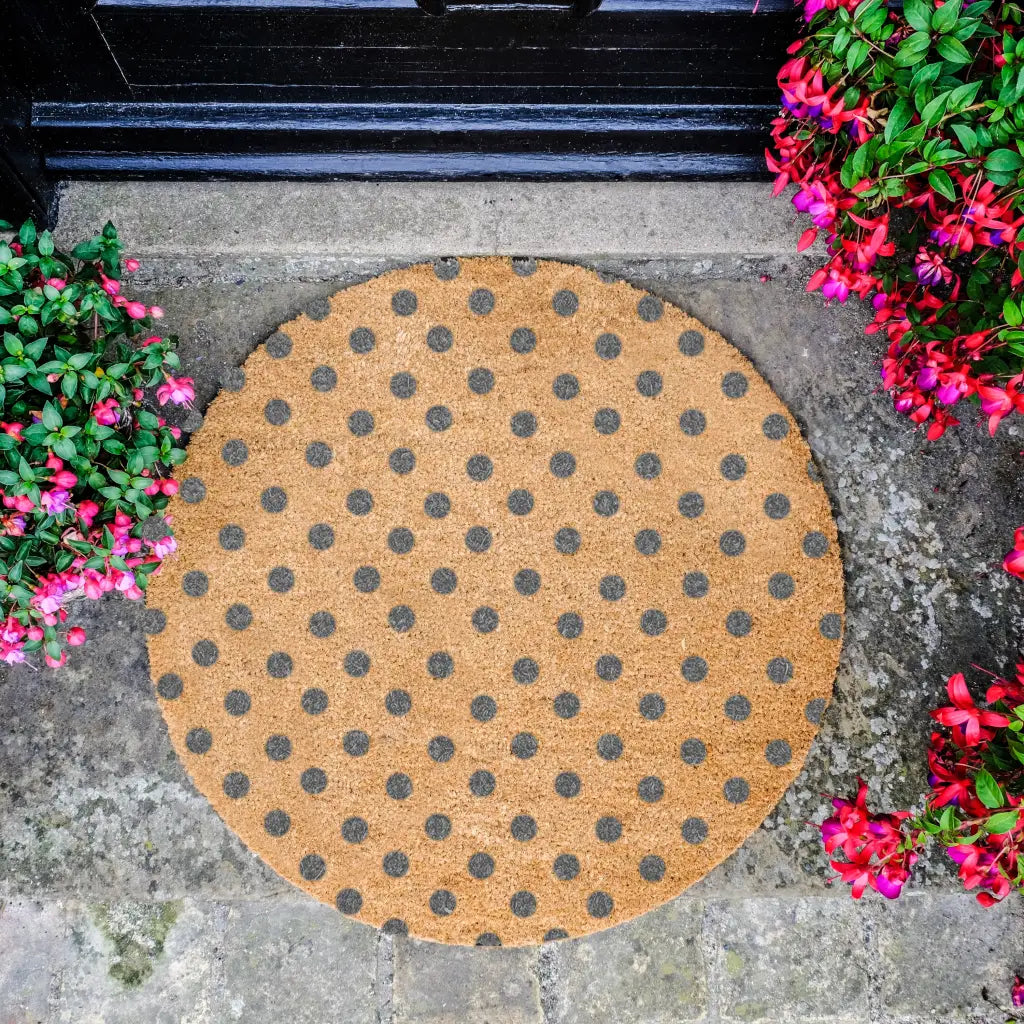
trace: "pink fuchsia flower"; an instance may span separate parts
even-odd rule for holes
[[[3,503],[6,507],[13,508],[19,512],[26,513],[33,511],[35,506],[31,499],[27,495],[9,496],[5,495],[3,498]]]
[[[136,301],[126,303],[123,307],[126,313],[131,319],[140,320],[144,318],[147,314],[145,305]]]
[[[68,491],[60,488],[56,488],[49,491],[42,491],[40,498],[41,505],[46,509],[48,515],[57,515],[68,509],[70,502],[70,496]]]
[[[152,344],[159,343],[164,339],[157,335],[153,335],[143,340],[140,347],[146,347]]]
[[[24,424],[18,423],[8,423],[0,421],[0,428],[5,433],[13,437],[19,442],[23,440],[21,434]]]
[[[1009,719],[1004,715],[994,712],[981,710],[976,707],[967,687],[963,673],[956,673],[948,679],[947,691],[953,704],[930,712],[931,717],[941,724],[951,728],[956,727],[963,737],[965,747],[975,747],[983,740],[991,738],[991,733],[987,730],[992,727],[1002,728],[1009,724]]]
[[[1019,976],[1015,976],[1014,984],[1011,987],[1011,1000],[1013,1007],[1018,1008],[1024,1006],[1024,980]]]
[[[177,546],[175,538],[171,535],[167,535],[153,543],[152,548],[153,552],[161,559],[176,551]]]
[[[103,401],[95,403],[93,407],[93,414],[99,424],[107,426],[111,426],[117,423],[118,417],[119,403],[114,398],[109,398]]]
[[[45,664],[50,668],[58,668],[63,666],[66,662],[66,650],[61,650],[59,658],[55,659],[51,657],[48,653],[44,655]]]
[[[101,273],[101,287],[109,296],[117,296],[120,290],[120,281],[108,277]]]
[[[1024,525],[1015,531],[1013,550],[1005,556],[1003,564],[1005,571],[1019,578],[1024,580]]]
[[[155,319],[162,319],[164,316],[164,312],[162,308],[154,305],[155,306],[150,307],[149,314]]]
[[[2,535],[12,537],[23,536],[26,528],[26,520],[24,515],[11,515],[3,518],[0,522],[2,525]]]
[[[67,285],[67,283],[63,278],[52,277],[47,279],[45,283],[59,291],[62,291]]]
[[[930,287],[935,287],[941,283],[950,283],[954,273],[946,266],[942,257],[938,254],[928,252],[925,248],[921,247],[915,259],[915,274],[919,282]]]
[[[55,474],[48,478],[49,482],[56,484],[60,488],[66,490],[71,490],[78,482],[77,476],[68,470],[60,469]]]
[[[94,519],[99,513],[99,506],[94,502],[90,500],[86,500],[79,503],[77,509],[77,515],[87,529],[91,527]]]
[[[86,633],[84,629],[78,625],[68,630],[66,641],[70,646],[78,646],[84,643],[86,639]]]
[[[176,405],[184,405],[192,402],[195,398],[194,381],[190,378],[177,378],[167,375],[164,383],[157,388],[157,396],[159,403],[163,405],[170,401]]]
[[[129,258],[125,260],[124,265],[125,269],[129,272],[135,272],[139,269],[140,265],[139,261],[133,258]]]

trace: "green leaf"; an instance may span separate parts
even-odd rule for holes
[[[58,431],[63,425],[63,419],[59,408],[54,402],[48,402],[44,404],[42,412],[42,421],[44,426],[50,431]]]
[[[932,100],[926,103],[921,113],[921,119],[926,129],[932,128],[940,121],[950,97],[950,93],[943,92],[934,97]]]
[[[938,193],[953,203],[956,198],[956,194],[952,182],[948,173],[941,169],[936,169],[929,174],[928,179],[929,185]]]
[[[51,256],[54,250],[54,244],[49,230],[45,230],[39,237],[37,247],[40,254],[44,256]]]
[[[68,460],[72,459],[77,455],[77,451],[73,442],[65,438],[61,438],[54,443],[53,448],[54,453],[63,459]]]
[[[956,39],[949,36],[943,36],[939,41],[936,47],[939,54],[947,61],[954,64],[966,64],[971,62],[972,58],[964,45]]]
[[[894,105],[889,113],[884,131],[883,138],[886,143],[891,142],[909,123],[914,113],[913,106],[907,98],[901,97]]]
[[[931,19],[931,30],[944,34],[949,33],[956,25],[961,9],[961,0],[946,0],[942,7],[936,9]]]
[[[1003,834],[1012,830],[1017,823],[1021,812],[1018,810],[1010,810],[991,816],[986,823],[986,827],[989,833],[994,834]]]
[[[1003,317],[1007,324],[1013,327],[1019,327],[1024,321],[1024,317],[1022,317],[1021,310],[1017,303],[1011,297],[1007,297],[1003,305]]]
[[[959,111],[971,105],[974,101],[983,82],[980,78],[979,80],[967,83],[952,90],[949,105],[947,109],[951,111]]]
[[[854,73],[867,57],[869,53],[869,45],[864,39],[857,39],[851,45],[847,51],[846,56],[846,66],[850,74]]]
[[[21,227],[19,233],[19,240],[22,245],[30,245],[36,241],[37,235],[36,229],[34,223],[29,219],[24,222]]]
[[[960,143],[968,155],[972,155],[977,151],[978,145],[978,138],[976,133],[970,128],[965,125],[959,124],[952,124],[952,130],[956,135]]]
[[[1011,172],[1019,170],[1024,164],[1024,157],[1014,150],[1004,148],[994,150],[988,155],[985,165],[987,171],[1004,172]]]
[[[981,769],[975,777],[974,782],[978,797],[986,808],[995,809],[1003,806],[1005,801],[1002,791],[995,779],[986,769]]]
[[[906,0],[903,9],[904,17],[915,30],[925,32],[931,31],[931,10],[922,0]]]
[[[914,33],[902,42],[893,59],[894,65],[898,67],[908,67],[921,62],[930,46],[930,39],[926,33]]]

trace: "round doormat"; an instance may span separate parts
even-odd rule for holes
[[[289,880],[346,914],[394,932],[454,943],[515,945],[580,935],[626,920],[673,897],[729,854],[762,821],[799,770],[831,691],[842,631],[842,571],[830,506],[794,420],[750,363],[716,333],[654,296],[565,263],[491,258],[441,261],[389,273],[319,301],[268,339],[226,383],[193,441],[174,513],[181,554],[152,583],[151,666],[172,742],[200,789],[244,842]]]

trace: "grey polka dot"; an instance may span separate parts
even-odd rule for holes
[[[292,745],[290,739],[286,736],[280,734],[270,735],[265,744],[265,751],[269,759],[275,761],[282,761],[286,760],[291,756],[292,750]]]
[[[654,479],[660,475],[662,468],[661,459],[654,453],[648,452],[640,455],[635,462],[635,471],[637,475],[643,479],[649,480]]]
[[[144,632],[150,635],[156,635],[162,632],[166,628],[167,622],[166,616],[160,609],[154,608],[148,608],[143,610],[142,615],[142,627]]]
[[[619,511],[620,505],[620,501],[618,497],[614,492],[605,490],[599,492],[594,496],[593,503],[594,512],[603,517],[608,517],[613,516]]]
[[[361,566],[355,570],[353,577],[353,584],[358,591],[362,593],[371,593],[377,590],[380,585],[381,579],[379,571],[375,568],[371,566]]]
[[[467,474],[474,482],[483,482],[490,478],[493,472],[493,461],[486,455],[478,453],[472,456],[467,460],[466,467]]]
[[[234,439],[226,442],[222,448],[221,455],[224,462],[229,466],[236,467],[246,462],[249,456],[249,451],[245,442],[239,439]]]
[[[329,446],[322,442],[313,442],[307,446],[306,453],[306,458],[307,464],[313,468],[323,468],[329,464],[333,457],[333,453]]]
[[[477,315],[487,315],[492,311],[495,305],[495,298],[493,293],[489,290],[485,288],[478,288],[473,291],[469,297],[468,304],[470,311]]]
[[[599,592],[602,598],[606,600],[615,601],[619,600],[625,595],[626,589],[626,584],[623,578],[617,575],[609,575],[602,578],[599,585]]]
[[[727,480],[735,482],[743,478],[747,471],[747,464],[745,458],[738,454],[731,454],[726,456],[722,459],[719,467],[722,476]]]
[[[613,899],[608,893],[601,891],[597,891],[590,894],[587,901],[587,911],[590,916],[598,919],[607,917],[612,913],[614,905]]]
[[[521,685],[529,685],[534,683],[539,676],[539,667],[537,663],[534,659],[528,657],[524,657],[519,659],[514,663],[512,672],[514,680]]]
[[[202,501],[206,495],[206,488],[202,480],[197,477],[193,476],[185,479],[181,484],[179,492],[184,502],[190,504],[196,504]]]
[[[365,841],[369,833],[368,823],[361,817],[355,816],[347,818],[342,824],[341,829],[341,835],[344,841],[351,844],[359,844]]]
[[[216,663],[219,656],[219,652],[215,643],[207,638],[196,643],[192,649],[192,657],[194,662],[201,667],[209,667]]]
[[[469,789],[474,796],[481,797],[486,797],[492,794],[496,786],[496,781],[494,776],[490,771],[480,769],[476,771],[470,776],[469,783]]]
[[[749,635],[753,626],[752,618],[749,614],[741,610],[734,610],[727,615],[726,620],[726,628],[730,635],[737,637],[743,637]]]
[[[561,854],[554,859],[553,866],[553,872],[556,878],[562,881],[570,881],[574,879],[579,875],[581,868],[579,860],[577,857],[571,854]]]
[[[330,636],[334,633],[336,626],[335,620],[331,613],[324,611],[319,611],[312,615],[309,622],[309,629],[313,636],[320,638],[325,638]]]
[[[685,411],[680,415],[679,424],[681,431],[688,436],[697,436],[703,433],[706,428],[707,423],[705,415],[701,411],[694,409],[690,409]]]
[[[827,701],[822,698],[815,698],[808,702],[805,708],[805,715],[808,721],[816,725],[820,723],[827,707]]]
[[[723,533],[720,538],[719,543],[720,550],[726,555],[731,557],[735,557],[740,555],[744,552],[746,544],[744,535],[739,531],[731,530]]]
[[[532,916],[536,912],[537,904],[536,897],[531,893],[527,891],[519,891],[512,895],[509,903],[512,913],[519,918],[524,918]]]
[[[344,668],[347,674],[355,678],[360,678],[366,676],[370,670],[371,662],[369,655],[365,652],[361,650],[352,650],[347,653],[344,659]]]
[[[537,269],[537,263],[535,259],[526,257],[513,257],[511,261],[513,270],[519,277],[525,277],[533,275]]]
[[[692,817],[685,820],[681,827],[682,838],[688,843],[694,845],[698,845],[702,843],[706,840],[709,833],[709,829],[707,823],[702,819],[698,817]]]
[[[221,547],[225,550],[233,551],[241,549],[244,545],[245,539],[245,533],[242,528],[234,524],[230,524],[222,528],[219,533],[218,537]]]
[[[642,879],[648,882],[660,882],[664,877],[666,870],[666,866],[664,860],[660,857],[656,855],[647,855],[641,859],[638,867],[639,873]]]
[[[294,573],[287,567],[279,566],[272,569],[269,573],[267,578],[269,588],[276,593],[287,593],[293,588],[295,580]]]
[[[576,796],[580,793],[582,786],[581,780],[574,772],[562,772],[556,777],[554,785],[555,792],[560,796],[564,798],[570,799]]]
[[[773,740],[768,743],[765,749],[765,757],[769,764],[778,767],[782,767],[790,763],[792,756],[792,751],[789,743],[784,740]]]
[[[325,298],[319,298],[310,302],[306,309],[306,315],[311,319],[318,321],[326,319],[330,314],[331,309],[329,300]]]
[[[494,932],[483,932],[476,938],[475,947],[500,947],[502,944],[500,937]]]
[[[417,308],[418,302],[415,293],[407,289],[403,289],[394,293],[391,300],[391,307],[395,314],[401,316],[408,316],[414,314]]]
[[[598,755],[604,760],[609,761],[617,760],[622,756],[623,750],[623,744],[620,738],[614,734],[605,734],[600,737],[597,742],[596,747]]]
[[[487,634],[492,632],[498,628],[499,622],[499,614],[492,608],[484,606],[475,610],[471,616],[471,620],[474,630],[480,633]]]
[[[767,416],[764,420],[762,426],[762,430],[765,437],[771,440],[780,440],[787,436],[789,429],[789,423],[783,415],[774,413]]]
[[[353,915],[357,913],[361,910],[363,903],[362,897],[358,890],[353,888],[347,888],[342,890],[337,894],[335,902],[337,909],[342,913],[348,915]]]
[[[806,556],[814,558],[821,558],[828,550],[829,546],[829,542],[825,535],[817,531],[813,531],[806,534],[803,540],[802,545],[803,551]]]
[[[408,632],[415,624],[416,618],[413,609],[406,605],[399,605],[391,608],[388,615],[388,623],[391,629],[400,633]]]
[[[614,359],[620,355],[622,348],[622,344],[620,339],[615,333],[603,333],[596,339],[595,346],[595,351],[599,358],[606,360]]]
[[[264,827],[267,834],[273,837],[280,837],[284,835],[289,831],[291,823],[289,815],[284,811],[279,809],[275,809],[267,813],[264,819]]]
[[[650,398],[655,397],[660,394],[663,388],[663,380],[661,374],[653,370],[645,370],[640,373],[636,379],[636,386],[637,390],[641,396]]]
[[[251,625],[253,618],[251,610],[245,605],[240,603],[230,605],[225,616],[225,620],[228,626],[235,630],[242,630],[246,629]]]
[[[705,507],[703,496],[696,492],[688,492],[680,496],[677,507],[680,514],[687,518],[693,519],[702,515]]]
[[[384,934],[392,936],[404,936],[408,934],[408,928],[405,922],[398,918],[390,918],[382,925],[381,929]]]
[[[329,701],[328,696],[324,690],[314,687],[306,690],[302,694],[300,703],[304,712],[311,715],[318,715],[324,713],[327,709]]]
[[[557,716],[563,719],[569,719],[574,717],[579,713],[580,707],[580,700],[576,695],[567,691],[559,694],[553,701],[553,707]]]
[[[212,745],[212,737],[210,731],[204,728],[193,728],[186,734],[186,746],[189,751],[195,754],[200,755],[204,754],[209,751]]]
[[[157,694],[163,699],[168,700],[178,699],[183,691],[183,680],[176,674],[172,673],[168,673],[161,676],[156,685]]]
[[[496,701],[491,697],[487,695],[477,695],[471,702],[470,709],[472,717],[476,720],[482,722],[488,722],[494,719],[498,710]]]
[[[433,265],[434,273],[439,280],[448,281],[455,279],[459,275],[461,268],[460,261],[454,257],[443,257],[434,261]]]
[[[557,376],[554,381],[552,388],[555,396],[561,400],[571,400],[578,396],[580,389],[580,385],[578,379],[573,375],[568,373],[564,373]]]
[[[436,405],[427,410],[425,417],[425,421],[430,430],[437,432],[441,432],[450,428],[453,421],[453,417],[451,412],[446,406],[440,405]]]
[[[789,514],[791,506],[790,501],[786,495],[779,493],[770,494],[765,500],[764,505],[764,512],[769,518],[777,520],[785,518]]]
[[[388,546],[391,551],[396,554],[403,555],[409,553],[414,546],[415,540],[413,533],[410,529],[404,527],[401,527],[390,530],[388,537]]]
[[[452,331],[448,328],[444,326],[434,326],[427,332],[426,341],[429,348],[436,353],[443,353],[451,349],[454,342],[454,337]]]
[[[682,760],[687,764],[693,766],[701,765],[706,758],[707,750],[705,744],[700,740],[696,738],[689,738],[682,743],[680,749],[680,755]]]
[[[539,748],[539,744],[535,736],[530,733],[522,732],[515,735],[511,741],[510,748],[511,752],[517,759],[528,759],[533,757]]]
[[[621,427],[621,419],[620,415],[616,410],[609,408],[601,408],[595,413],[594,420],[594,426],[598,433],[607,436],[615,433]]]
[[[570,452],[564,451],[559,451],[552,456],[549,462],[549,467],[551,474],[558,478],[563,479],[570,477],[576,471],[577,465],[576,459]]]
[[[393,689],[385,696],[385,707],[388,713],[396,717],[400,717],[406,714],[411,710],[412,704],[411,696],[407,691],[399,689]]]
[[[289,336],[280,330],[270,336],[267,340],[265,344],[268,355],[275,359],[279,359],[287,357],[292,351],[292,342]]]
[[[575,612],[566,612],[559,616],[557,623],[557,631],[564,639],[576,639],[582,635],[584,626],[582,616]]]
[[[783,684],[789,681],[793,676],[793,665],[788,659],[781,657],[775,657],[768,662],[767,669],[767,675],[770,681],[777,684]]]
[[[271,425],[280,426],[285,424],[291,419],[291,411],[288,403],[280,399],[272,399],[265,405],[264,414],[266,419]]]
[[[518,437],[523,438],[527,438],[533,436],[537,428],[537,420],[533,413],[526,411],[520,411],[512,416],[510,422],[510,427],[513,434]]]
[[[238,392],[244,387],[245,381],[245,373],[240,367],[230,366],[223,369],[220,378],[220,382],[225,391]]]
[[[441,519],[446,517],[451,511],[451,502],[446,494],[439,492],[433,492],[427,496],[424,502],[424,510],[427,516],[434,519]]]
[[[389,456],[389,466],[392,471],[401,475],[405,475],[412,472],[415,466],[415,455],[409,448],[401,447],[392,451]]]
[[[525,489],[515,489],[509,493],[507,500],[507,507],[512,514],[518,516],[524,516],[529,514],[533,510],[534,504],[534,499],[531,493]]]
[[[562,527],[556,533],[554,539],[554,545],[557,551],[563,554],[575,554],[581,545],[581,537],[578,531],[570,527]]]
[[[390,775],[386,782],[386,793],[391,799],[402,800],[406,799],[411,795],[413,788],[413,782],[407,774],[398,772]]]
[[[597,821],[595,828],[595,833],[598,840],[607,843],[612,843],[617,841],[622,836],[622,826],[620,821],[613,816],[604,816]]]
[[[394,397],[402,400],[410,398],[415,395],[417,388],[417,382],[415,377],[409,372],[402,371],[393,375],[390,380],[390,391]]]
[[[704,349],[704,337],[699,331],[693,330],[689,330],[682,333],[679,337],[678,341],[679,351],[683,354],[691,357],[700,355]]]
[[[552,307],[558,315],[565,317],[571,316],[577,312],[579,305],[579,301],[577,296],[572,290],[564,289],[557,292],[554,296],[552,302]]]
[[[511,334],[510,339],[510,343],[512,350],[518,354],[527,354],[533,351],[536,347],[537,339],[535,332],[525,327],[521,327],[514,330]]]
[[[616,655],[606,654],[599,657],[595,664],[595,671],[597,675],[601,680],[611,682],[615,681],[621,676],[622,670],[622,662]]]
[[[523,596],[532,596],[539,590],[541,583],[541,577],[537,571],[530,569],[522,569],[514,576],[514,586],[518,593]]]
[[[247,713],[251,708],[251,699],[248,693],[239,689],[232,689],[225,695],[224,702],[224,707],[227,713],[233,716],[238,717]]]
[[[323,523],[319,523],[312,526],[308,532],[308,540],[311,546],[316,550],[327,550],[333,545],[335,537],[334,532],[330,525]]]
[[[467,380],[468,386],[471,392],[478,395],[484,395],[488,393],[493,389],[495,382],[495,378],[493,372],[489,369],[480,367],[472,370],[469,374]]]
[[[771,576],[768,582],[768,590],[771,597],[779,600],[783,600],[792,596],[795,590],[795,582],[790,574],[782,573],[776,573]]]
[[[373,350],[375,343],[375,338],[374,333],[369,329],[364,327],[360,327],[355,329],[350,333],[349,340],[350,347],[355,354],[366,354]]]
[[[656,609],[648,609],[641,615],[640,628],[647,636],[658,636],[666,631],[668,623],[667,617],[664,612]]]
[[[842,631],[842,623],[841,616],[835,613],[828,613],[821,618],[819,625],[819,629],[822,636],[827,639],[834,640],[840,639]]]
[[[185,594],[192,597],[197,598],[204,596],[208,592],[209,581],[206,573],[199,571],[190,571],[183,576],[182,584],[182,588]]]
[[[382,859],[382,869],[387,876],[397,878],[405,876],[409,869],[409,858],[403,851],[389,851]]]
[[[293,669],[293,663],[291,658],[286,652],[274,652],[267,659],[266,666],[268,674],[274,678],[284,678],[289,677]]]
[[[707,596],[709,589],[709,581],[707,576],[701,572],[691,572],[684,575],[683,586],[684,594],[688,597],[695,599],[699,599]]]
[[[544,942],[563,940],[569,938],[569,934],[565,929],[559,928],[552,928],[546,932],[543,938]]]
[[[661,779],[655,776],[648,776],[640,780],[637,787],[637,792],[640,799],[647,803],[652,803],[660,801],[664,795],[664,785]]]
[[[325,365],[320,365],[313,370],[311,374],[310,381],[313,388],[319,392],[328,392],[334,389],[337,384],[337,373],[332,367]]]
[[[683,678],[689,682],[696,683],[703,681],[707,676],[709,668],[706,660],[699,656],[690,656],[683,661],[681,667],[681,671]]]
[[[248,794],[250,787],[250,783],[248,777],[242,772],[235,771],[227,774],[224,778],[222,787],[225,795],[231,799],[242,799]]]
[[[490,549],[492,542],[492,536],[490,530],[482,526],[474,526],[469,529],[465,536],[465,543],[468,550],[474,553],[484,553]]]
[[[729,697],[724,704],[724,712],[727,717],[734,721],[744,721],[750,716],[752,709],[750,701],[744,696],[736,694]]]
[[[650,721],[655,721],[659,719],[664,715],[666,708],[666,704],[664,699],[660,694],[650,693],[643,696],[638,704],[638,710],[642,717]]]
[[[449,818],[442,814],[432,814],[426,820],[424,826],[424,830],[429,839],[440,841],[445,839],[451,834],[451,822]]]
[[[357,410],[350,414],[347,422],[348,428],[353,435],[359,437],[364,437],[369,435],[373,431],[375,423],[373,415],[368,410]]]
[[[661,318],[663,311],[663,304],[659,299],[652,295],[647,295],[639,301],[637,308],[637,312],[640,319],[646,322],[654,322]]]
[[[746,377],[743,373],[736,371],[725,374],[722,380],[722,390],[726,397],[737,399],[743,397],[747,391],[748,387],[748,381]]]
[[[449,653],[442,651],[435,651],[429,657],[427,661],[427,669],[430,676],[436,679],[450,677],[454,669],[454,660]]]
[[[723,793],[727,801],[734,804],[744,803],[749,797],[750,791],[748,782],[740,777],[734,777],[726,781],[723,787]]]
[[[431,587],[437,593],[444,595],[452,594],[457,586],[457,575],[451,568],[438,568],[431,574]]]
[[[474,878],[482,880],[488,878],[493,874],[495,865],[492,857],[485,853],[479,852],[474,854],[469,858],[467,866],[470,875]]]
[[[515,817],[510,824],[510,830],[511,834],[517,841],[524,842],[528,842],[535,838],[537,831],[537,826],[535,820],[529,815],[522,814]]]

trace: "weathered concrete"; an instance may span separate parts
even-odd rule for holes
[[[1000,670],[1010,666],[1024,622],[1020,587],[999,569],[1022,503],[1020,427],[1003,428],[995,441],[973,426],[930,446],[875,393],[880,342],[861,335],[862,308],[826,308],[802,290],[808,263],[781,254],[791,245],[787,216],[769,212],[753,242],[697,230],[699,207],[726,209],[736,193],[668,185],[654,216],[635,186],[605,187],[600,208],[592,189],[473,186],[475,199],[437,186],[430,202],[461,211],[469,227],[437,229],[429,203],[404,219],[379,208],[388,189],[366,186],[382,221],[345,216],[356,186],[260,186],[199,186],[82,186],[65,195],[61,233],[88,233],[113,212],[133,253],[145,261],[134,288],[164,306],[204,408],[217,391],[219,375],[310,300],[424,254],[489,251],[559,253],[653,289],[722,332],[752,358],[799,419],[818,460],[838,518],[847,576],[848,624],[835,697],[803,771],[770,818],[730,859],[674,903],[604,935],[534,951],[467,951],[382,937],[305,899],[252,856],[197,794],[172,751],[150,691],[140,608],[125,601],[76,602],[74,613],[91,635],[60,673],[14,669],[0,685],[0,901],[10,900],[0,917],[0,1020],[247,1022],[281,1018],[299,1021],[542,1021],[546,1023],[717,1021],[999,1024],[1013,970],[1024,966],[1019,905],[987,913],[962,894],[943,857],[928,858],[904,902],[891,906],[869,897],[857,905],[824,884],[829,871],[812,825],[823,813],[822,791],[849,790],[862,772],[880,807],[916,802],[925,784],[921,751],[945,675],[974,662]],[[592,205],[611,225],[606,232],[573,224],[570,201]],[[503,194],[514,207],[500,234],[486,212]],[[625,258],[664,251],[687,254],[673,259]]]

